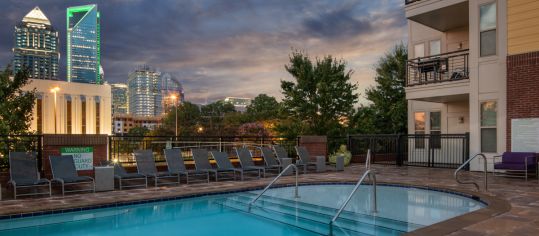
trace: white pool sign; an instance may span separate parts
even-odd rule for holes
[[[92,170],[93,168],[93,147],[61,147],[60,150],[61,155],[72,155],[74,160],[76,169],[79,170]]]

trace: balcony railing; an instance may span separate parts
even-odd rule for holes
[[[469,72],[468,61],[469,49],[456,51],[430,56],[412,59],[407,61],[407,73],[406,86],[409,87],[419,85],[461,80],[468,79],[469,77]]]

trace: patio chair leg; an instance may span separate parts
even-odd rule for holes
[[[17,185],[13,184],[14,199],[15,201],[17,199],[16,190],[16,186]]]
[[[145,187],[148,188],[148,178],[146,175],[145,180]]]
[[[215,172],[215,181],[218,182],[218,172]]]
[[[49,181],[49,197],[52,197],[52,186],[50,185],[52,185]]]
[[[189,184],[189,173],[186,173],[186,184]]]
[[[210,181],[210,175],[208,171],[207,173],[207,183],[211,182]]]
[[[61,183],[62,191],[62,197],[66,196],[65,195],[65,187],[63,182]]]
[[[263,178],[266,178],[266,170],[265,169],[261,170],[263,171]]]

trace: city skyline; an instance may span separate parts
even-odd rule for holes
[[[151,64],[162,71],[166,71],[176,75],[185,86],[186,100],[199,103],[221,99],[232,94],[244,97],[253,97],[262,92],[281,99],[280,80],[292,79],[284,70],[291,48],[304,50],[314,57],[329,54],[348,61],[349,69],[355,70],[352,80],[359,83],[360,93],[373,83],[374,72],[372,68],[377,59],[398,43],[406,38],[407,33],[404,15],[400,9],[403,3],[399,1],[346,1],[342,2],[324,1],[315,2],[307,1],[277,1],[273,2],[249,1],[228,3],[208,1],[159,2],[137,1],[84,1],[33,1],[17,2],[13,1],[0,11],[5,17],[6,25],[12,26],[32,8],[39,6],[51,20],[52,24],[59,30],[61,50],[60,79],[65,78],[66,62],[65,17],[67,7],[97,3],[102,16],[102,62],[107,81],[111,83],[126,82],[129,71],[138,64]],[[4,27],[0,32],[0,64],[7,65],[12,60],[12,27]],[[381,32],[378,28],[387,29]]]

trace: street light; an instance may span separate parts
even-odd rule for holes
[[[176,94],[171,94],[173,95],[170,95],[170,99],[173,100],[175,109],[175,135],[177,138],[178,134],[178,108],[177,104],[178,96],[174,95]]]
[[[61,89],[57,86],[56,86],[52,88],[51,87],[50,92],[54,94],[54,133],[57,134],[57,92]]]

